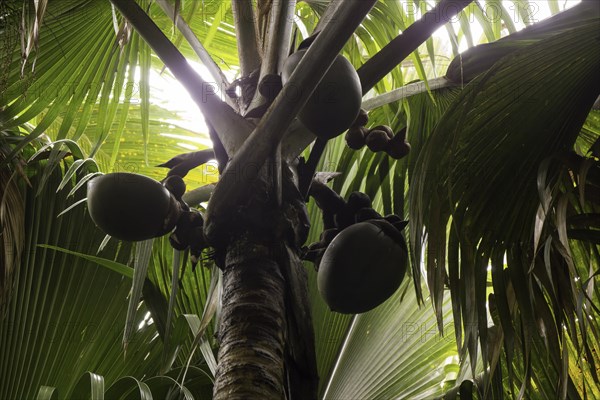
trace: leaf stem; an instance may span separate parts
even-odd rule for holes
[[[259,68],[261,64],[260,54],[258,48],[256,38],[256,33],[254,21],[254,13],[251,1],[245,0],[232,0],[232,8],[236,33],[238,44],[238,53],[242,77],[248,76],[253,71]]]
[[[445,77],[441,77],[429,80],[411,83],[378,96],[365,100],[362,104],[362,108],[367,111],[372,110],[391,103],[416,95],[423,93],[431,89],[431,91],[440,89],[458,86],[459,85],[449,80]]]
[[[269,14],[269,23],[266,38],[266,47],[262,65],[258,82],[260,83],[266,75],[276,75],[280,72],[284,62],[289,54],[294,13],[295,10],[296,0],[281,0],[274,2]],[[266,104],[268,100],[257,90],[251,104],[248,108],[250,110],[263,104]]]
[[[306,163],[302,168],[302,172],[299,176],[299,188],[300,192],[305,199],[308,194],[314,174],[315,174],[318,163],[326,147],[328,140],[321,138],[317,138]]]
[[[233,154],[242,144],[252,129],[252,124],[244,119],[225,103],[218,98],[218,89],[214,84],[204,81],[188,63],[186,59],[145,12],[132,0],[110,0],[141,36],[152,48],[170,70],[178,81],[186,88],[206,119],[215,129],[228,154]]]
[[[166,0],[156,0],[157,4],[161,7],[165,14],[170,17],[182,34],[208,71],[213,79],[218,82],[221,88],[227,88],[229,83],[226,77],[188,25],[181,15],[176,16],[174,7]]]
[[[336,23],[329,24],[323,29],[299,64],[286,84],[252,134],[229,163],[216,188],[208,208],[205,229],[207,236],[211,237],[211,231],[216,228],[215,220],[232,218],[231,211],[249,190],[268,157],[274,152],[292,121],[311,95],[347,41],[374,5],[377,0],[350,1],[345,7],[339,7],[335,15]],[[244,179],[239,179],[242,172]],[[220,235],[215,231],[215,237]]]
[[[361,81],[363,92],[365,94],[415,50],[424,42],[440,27],[448,22],[463,9],[473,1],[471,0],[443,0],[434,7],[434,8],[423,15],[420,20],[415,22],[372,57],[357,70]]]

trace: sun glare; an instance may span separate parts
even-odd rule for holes
[[[179,119],[165,121],[197,134],[188,136],[179,136],[175,138],[183,140],[177,145],[189,150],[196,150],[200,148],[212,147],[212,143],[208,135],[208,128],[200,111],[183,86],[167,72],[161,74],[153,70],[150,75],[153,96],[152,100],[162,107],[177,113]],[[552,12],[547,1],[530,1],[526,9],[519,9],[512,0],[502,0],[501,4],[489,2],[480,2],[480,12],[475,13],[472,9],[467,16],[455,17],[452,22],[455,31],[459,31],[464,22],[458,18],[467,18],[474,43],[486,42],[485,33],[478,19],[482,17],[492,22],[499,13],[506,14],[517,30],[521,30],[529,24],[537,23],[551,16]],[[433,37],[438,43],[438,48],[445,49],[450,53],[452,48],[451,37],[444,26],[433,33]],[[206,82],[214,82],[206,67],[196,62],[187,60],[188,62],[200,75]],[[469,45],[465,35],[461,35],[456,44],[460,52],[467,50]],[[564,0],[558,7],[566,9],[578,4],[581,0]],[[413,13],[415,19],[420,18],[421,12],[417,9],[411,9],[407,1],[404,5],[407,13]],[[503,36],[508,34],[506,23],[502,23]],[[234,79],[234,73],[225,71],[230,81]],[[224,96],[222,88],[218,88],[217,95]],[[160,135],[173,137],[178,136],[165,133]]]
[[[161,133],[161,135],[175,138],[185,140],[185,143],[181,142],[177,145],[189,150],[197,150],[200,148],[212,147],[212,142],[208,136],[208,128],[204,118],[200,111],[183,85],[169,74],[165,72],[161,73],[152,70],[150,77],[152,88],[152,101],[156,101],[158,105],[170,111],[177,113],[178,117],[177,120],[170,120],[164,121],[185,129],[197,134],[197,136],[189,136],[175,135],[167,133]],[[201,64],[188,60],[188,62],[197,73],[207,82],[214,82],[206,67]],[[216,95],[223,97],[223,91],[218,87]]]
[[[542,1],[538,0],[529,1],[526,7],[519,8],[513,0],[502,0],[501,4],[489,2],[479,2],[480,8],[479,18],[484,18],[489,21],[494,22],[501,14],[510,20],[518,31],[529,25],[536,23],[548,18],[552,15],[549,2],[545,0]],[[461,23],[465,23],[459,18],[467,18],[473,39],[476,44],[485,39],[485,33],[480,23],[477,23],[478,17],[475,12],[471,11],[468,16],[455,17],[452,22],[455,31],[461,30]],[[450,48],[450,38],[445,27],[441,27],[434,33],[433,37],[448,44],[448,48]],[[561,11],[573,7],[582,0],[563,0],[559,5]],[[460,53],[468,49],[467,39],[463,36],[457,45]],[[502,23],[503,37],[509,34],[504,22]],[[476,5],[471,4],[472,8]]]

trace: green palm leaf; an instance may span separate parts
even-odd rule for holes
[[[0,379],[8,384],[2,385],[0,398],[33,398],[41,385],[56,387],[59,393],[67,394],[86,370],[94,370],[110,383],[127,371],[131,374],[143,375],[144,371],[155,370],[156,361],[160,355],[160,349],[152,338],[155,333],[153,326],[144,325],[135,332],[135,346],[130,346],[127,359],[123,359],[120,343],[125,315],[126,297],[130,287],[130,280],[84,259],[37,246],[43,244],[65,248],[77,253],[93,254],[104,235],[96,229],[83,207],[57,218],[57,214],[71,202],[67,198],[69,187],[56,193],[56,188],[62,179],[60,168],[52,173],[48,182],[35,197],[43,170],[32,164],[29,170],[32,187],[25,192],[26,203],[25,228],[27,233],[20,270],[16,273],[14,291],[7,313],[0,327],[0,346],[3,356],[0,365]],[[128,246],[119,246],[115,243],[109,243],[102,256],[120,263],[128,262]],[[145,312],[143,308],[138,313],[137,320],[141,321]]]
[[[578,27],[541,41],[502,59],[486,73],[469,84],[439,123],[420,155],[411,185],[411,234],[416,266],[421,260],[421,244],[426,242],[428,247],[427,268],[428,282],[440,316],[445,275],[445,237],[440,240],[439,235],[450,221],[460,243],[461,265],[449,265],[450,282],[460,270],[460,304],[465,336],[464,342],[474,361],[478,338],[483,349],[487,346],[486,294],[484,290],[486,261],[496,252],[508,251],[508,278],[515,288],[516,298],[524,323],[523,329],[526,337],[535,332],[533,294],[527,287],[529,280],[526,263],[527,244],[532,236],[538,199],[536,180],[538,168],[544,159],[560,154],[572,147],[599,89],[594,70],[600,66],[600,54],[592,49],[597,33],[594,27],[598,20],[581,21]],[[555,99],[544,108],[529,109],[527,104],[536,104],[542,97]],[[499,295],[504,290],[494,277],[494,290]],[[501,325],[510,332],[512,323],[504,318]],[[538,69],[539,63],[549,63],[551,58],[552,68]],[[430,237],[425,239],[421,226]],[[525,343],[525,353],[532,351]],[[440,154],[442,148],[450,151]],[[563,75],[568,67],[569,76]]]
[[[565,5],[553,0],[543,3],[490,1],[474,3],[459,14],[458,21],[433,36],[365,95],[365,105],[370,105],[370,126],[387,124],[396,132],[406,127],[412,152],[400,162],[366,150],[350,151],[341,137],[329,143],[319,169],[343,172],[331,185],[344,196],[357,189],[370,194],[378,211],[410,217],[413,286],[407,278],[399,292],[378,309],[358,317],[331,313],[318,294],[313,266],[308,266],[321,392],[327,398],[432,398],[447,390],[465,397],[471,379],[482,393],[511,393],[512,398],[527,388],[527,398],[597,396],[599,343],[597,270],[599,257],[594,180],[595,157],[575,164],[550,158],[573,148],[582,156],[595,147],[600,134],[598,112],[587,113],[598,93],[597,11],[592,1],[499,41],[493,42],[531,22],[532,6],[541,5],[556,14]],[[182,116],[160,98],[154,72],[165,68],[141,38],[112,9],[109,2],[48,2],[46,10],[25,7],[25,42],[31,45],[22,66],[19,31],[23,3],[12,0],[0,4],[1,58],[0,99],[2,226],[0,282],[7,314],[0,322],[0,398],[54,398],[70,394],[79,383],[87,387],[80,394],[120,398],[166,398],[168,393],[199,398],[210,397],[215,328],[206,319],[207,330],[179,389],[203,310],[216,308],[214,298],[207,299],[213,277],[209,252],[203,266],[192,272],[185,254],[179,276],[173,274],[173,254],[167,238],[156,238],[149,260],[147,279],[139,279],[142,302],[132,300],[129,327],[133,335],[124,358],[121,345],[132,272],[131,245],[112,240],[97,254],[104,235],[93,226],[83,206],[71,207],[83,198],[87,167],[97,163],[99,171],[135,171],[161,180],[167,171],[153,167],[178,154],[210,145],[203,126],[192,130],[177,122]],[[239,73],[237,40],[229,1],[180,2],[170,1],[230,81]],[[379,2],[342,51],[358,68],[433,5],[434,1]],[[189,60],[197,60],[196,53],[157,3],[138,2]],[[311,33],[330,1],[312,0],[297,4],[295,44]],[[186,176],[189,189],[215,182],[218,174],[209,167]],[[319,212],[311,202],[312,241],[316,241],[321,225]],[[60,142],[42,150],[26,168],[16,157],[28,158],[52,139]],[[458,86],[435,85],[443,74]],[[436,311],[418,305],[422,299],[433,302]],[[482,356],[492,367],[489,375],[483,374]],[[435,324],[444,328],[444,337],[434,336]],[[459,50],[488,42],[456,57]],[[421,269],[425,269],[427,286],[420,283]],[[171,322],[167,299],[173,297]],[[418,87],[420,93],[397,94]],[[412,334],[414,323],[422,334]]]

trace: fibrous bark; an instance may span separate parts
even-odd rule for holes
[[[214,400],[257,399],[282,399],[284,395],[284,367],[283,363],[285,320],[284,290],[285,284],[276,257],[271,247],[263,243],[256,243],[247,235],[240,238],[229,246],[223,276],[223,290],[221,323],[218,335],[220,345],[218,357],[219,361],[214,388]]]
[[[285,354],[285,364],[288,383],[287,387],[288,399],[293,400],[316,400],[317,396],[319,380],[317,369],[314,336],[310,306],[310,300],[308,290],[308,275],[304,266],[297,253],[290,247],[286,247],[286,251],[282,255],[281,266],[286,284],[286,295],[285,299],[287,327]]]
[[[290,167],[278,165],[275,172],[264,167],[260,179],[255,182],[254,197],[230,212],[238,226],[245,226],[243,231],[232,228],[228,237],[222,239],[220,247],[226,254],[223,270],[223,308],[218,337],[220,342],[219,357],[214,393],[216,399],[278,399],[282,398],[306,400],[317,399],[318,380],[312,323],[306,273],[298,255],[300,247],[306,240],[309,224],[305,203],[297,187],[297,181]],[[276,185],[272,182],[277,171],[282,183]],[[272,190],[266,188],[281,187],[281,198]]]

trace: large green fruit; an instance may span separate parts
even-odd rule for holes
[[[90,215],[95,224],[107,234],[120,240],[137,241],[145,240],[166,234],[174,228],[181,213],[181,208],[178,202],[160,182],[142,175],[130,173],[111,173],[94,178],[87,183],[87,202]]]
[[[406,272],[408,255],[406,243],[400,232],[387,222],[382,220],[371,220],[355,224],[345,229],[336,236],[326,250],[320,262],[317,282],[319,291],[327,304],[333,310],[341,313],[354,314],[366,312],[376,307],[385,301],[398,289]]]
[[[362,100],[362,90],[358,74],[350,62],[342,56],[338,55],[330,68],[319,84],[298,116],[301,122],[317,136],[325,139],[329,139],[338,136],[350,127],[358,115]],[[282,83],[286,84],[293,71],[304,56],[307,50],[300,50],[291,55],[285,62],[282,71]],[[296,93],[301,93],[303,88],[296,88]]]

